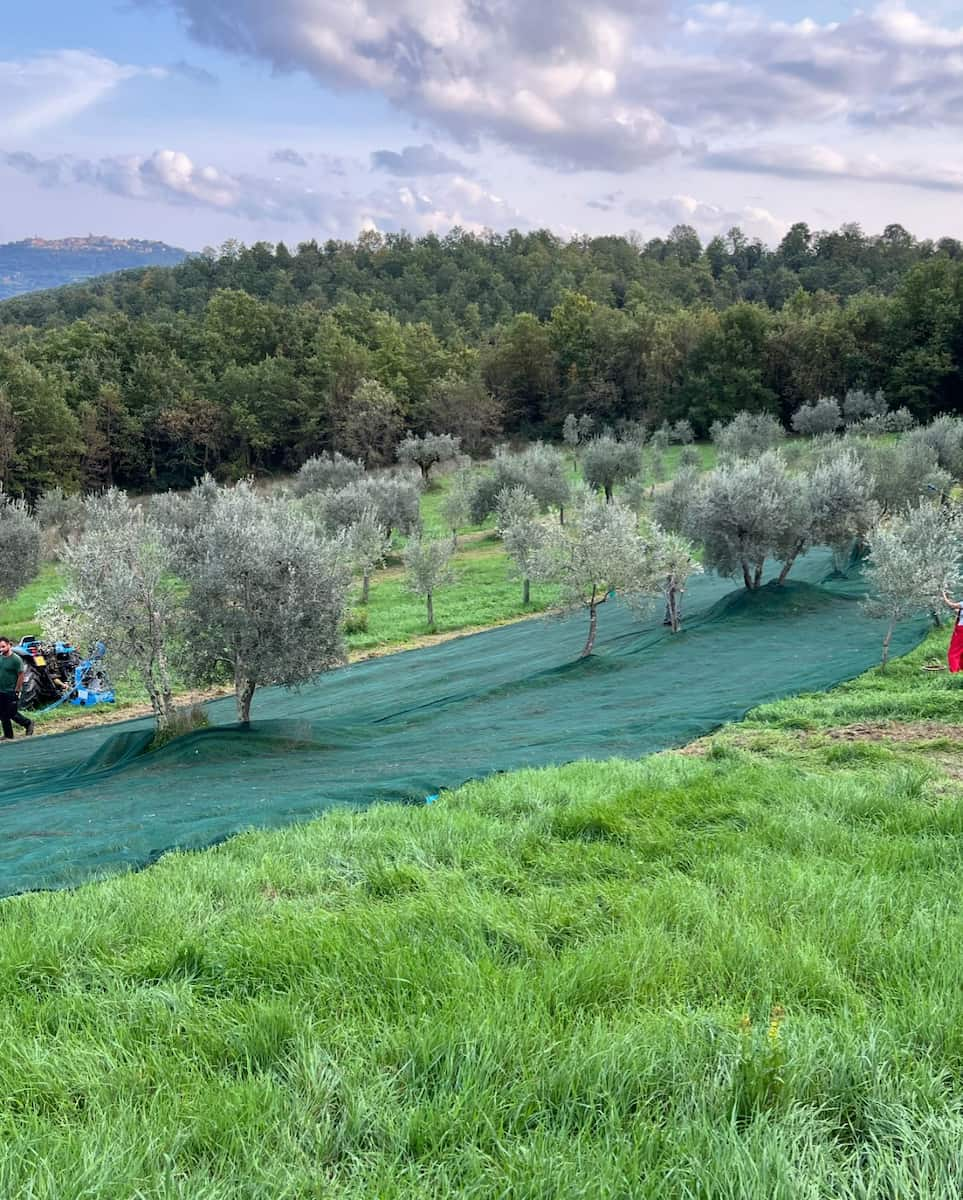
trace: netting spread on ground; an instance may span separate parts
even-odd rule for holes
[[[207,846],[244,828],[286,825],[337,804],[363,805],[382,800],[411,801],[491,772],[588,758],[633,757],[687,742],[765,700],[832,685],[878,662],[881,630],[858,612],[859,582],[827,578],[828,556],[814,553],[796,567],[794,582],[749,594],[711,575],[693,580],[687,593],[685,631],[674,637],[661,627],[661,610],[643,619],[613,602],[602,608],[596,655],[578,660],[586,631],[585,617],[538,619],[343,668],[294,693],[273,689],[257,693],[251,728],[236,727],[232,698],[210,704],[211,727],[145,754],[152,728],[145,720],[0,747],[0,896],[31,889],[69,886],[126,865],[143,865],[167,849]],[[894,636],[893,653],[903,653],[919,641],[925,625],[909,621]]]

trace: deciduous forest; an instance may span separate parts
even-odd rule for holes
[[[111,485],[144,490],[183,486],[207,470],[222,479],[292,470],[320,451],[336,450],[375,465],[390,461],[404,432],[458,435],[465,450],[481,454],[501,437],[558,438],[568,412],[588,413],[599,426],[689,420],[698,436],[740,410],[771,413],[787,425],[798,407],[854,389],[884,393],[891,409],[906,408],[917,418],[963,411],[963,246],[953,238],[922,242],[896,224],[871,237],[855,225],[821,233],[797,223],[772,250],[735,229],[704,244],[689,226],[647,243],[631,236],[561,240],[548,232],[413,237],[364,233],[353,243],[224,245],[170,268],[148,268],[0,304],[0,424],[14,435],[0,441],[0,472],[6,492],[34,498],[51,486],[89,490]]]

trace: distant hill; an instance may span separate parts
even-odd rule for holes
[[[31,292],[57,287],[113,272],[149,266],[176,266],[188,256],[188,252],[161,242],[100,236],[88,236],[50,240],[35,238],[0,245],[0,300]]]

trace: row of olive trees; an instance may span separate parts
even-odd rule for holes
[[[754,458],[728,461],[702,476],[690,470],[681,472],[654,500],[654,516],[660,524],[701,546],[704,564],[724,576],[740,579],[749,591],[760,588],[768,559],[780,563],[778,583],[784,582],[798,558],[813,546],[827,546],[841,554],[863,538],[879,516],[873,497],[873,481],[859,460],[847,450],[825,457],[809,471],[791,471],[779,453],[768,450]]]
[[[45,633],[83,645],[103,638],[117,661],[137,672],[146,687],[158,727],[167,730],[175,719],[174,677],[204,682],[227,675],[233,679],[239,721],[248,722],[255,688],[265,685],[293,685],[343,660],[341,627],[351,570],[350,555],[344,539],[323,537],[299,507],[288,500],[260,497],[249,482],[221,488],[208,478],[186,494],[170,495],[149,509],[132,503],[124,493],[114,489],[86,500],[83,533],[67,541],[61,553],[67,584],[39,613]]]
[[[869,593],[863,605],[869,616],[886,621],[881,660],[884,669],[888,660],[891,640],[897,623],[918,613],[927,613],[939,625],[943,593],[950,592],[959,597],[963,556],[963,513],[958,507],[923,500],[881,521],[870,531],[867,538],[869,549],[865,572]]]

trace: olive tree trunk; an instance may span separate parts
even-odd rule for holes
[[[246,725],[250,723],[250,712],[252,699],[256,688],[256,684],[238,677],[235,682],[235,694],[238,718],[239,722]]]
[[[588,604],[589,614],[589,630],[587,640],[579,657],[589,657],[592,653],[597,635],[598,613],[598,608],[608,597],[604,593],[599,599],[595,588],[593,588],[592,596]]]

